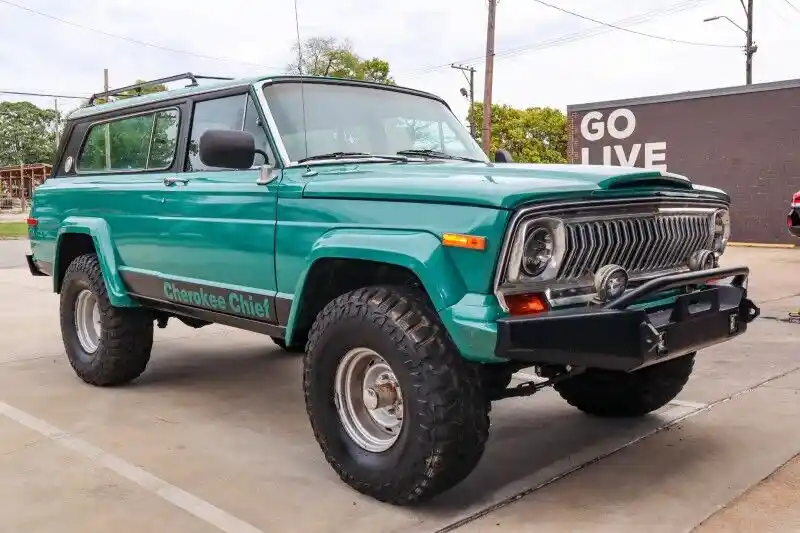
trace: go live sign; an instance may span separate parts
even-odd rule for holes
[[[666,171],[666,151],[667,145],[665,141],[640,143],[634,143],[627,147],[623,144],[615,141],[622,141],[632,136],[636,128],[636,116],[630,109],[620,108],[612,111],[605,117],[602,111],[589,111],[583,116],[580,126],[581,135],[584,140],[593,143],[603,143],[598,146],[585,146],[581,148],[581,164],[590,164],[590,156],[602,152],[602,164],[623,166],[630,167],[635,166],[656,169]]]

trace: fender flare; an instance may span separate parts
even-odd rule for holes
[[[334,229],[322,235],[314,244],[306,260],[306,267],[299,277],[295,289],[294,300],[287,322],[285,336],[291,343],[295,325],[303,304],[307,276],[315,264],[322,259],[343,259],[366,260],[403,267],[415,274],[421,282],[435,308],[441,310],[458,302],[467,293],[467,288],[455,264],[447,253],[438,236],[428,232],[374,229]]]
[[[117,255],[110,234],[110,229],[106,221],[100,218],[80,217],[68,217],[62,223],[57,233],[53,273],[53,286],[54,292],[60,292],[61,281],[58,270],[59,257],[64,236],[70,234],[82,234],[90,236],[93,242],[110,302],[115,307],[138,307],[137,303],[131,300],[119,273]]]

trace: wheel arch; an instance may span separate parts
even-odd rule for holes
[[[432,307],[438,311],[457,303],[468,290],[456,266],[444,250],[440,240],[431,233],[389,230],[334,230],[322,236],[315,244],[308,257],[306,269],[299,276],[287,322],[285,335],[288,342],[293,343],[306,334],[317,313],[331,300],[344,293],[362,286],[377,284],[392,284],[416,286],[426,293]]]
[[[69,265],[75,258],[87,253],[93,253],[97,255],[103,278],[111,304],[117,307],[135,307],[139,305],[131,300],[119,274],[116,251],[113,245],[107,221],[98,218],[78,217],[71,217],[65,219],[58,231],[53,270],[53,289],[55,293],[60,293],[65,273]]]

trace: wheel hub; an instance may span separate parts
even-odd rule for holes
[[[397,379],[389,364],[378,354],[369,348],[355,348],[347,353],[339,363],[335,379],[335,401],[340,419],[347,434],[358,445],[368,451],[379,452],[388,450],[398,438],[403,423],[403,396]]]
[[[78,340],[83,350],[88,354],[92,354],[98,350],[102,330],[100,311],[96,296],[89,289],[84,289],[78,294],[75,305],[75,326]]]

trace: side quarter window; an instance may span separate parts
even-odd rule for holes
[[[128,117],[93,125],[88,130],[85,141],[78,156],[77,173],[148,171],[164,170],[170,167],[175,156],[178,136],[179,112],[175,109],[161,111]]]
[[[248,132],[254,135],[256,147],[270,154],[270,163],[274,163],[269,146],[265,129],[261,123],[257,110],[249,94],[242,94],[209,100],[200,101],[195,104],[185,166],[185,172],[212,170],[221,170],[205,165],[201,160],[199,154],[199,144],[200,138],[204,132],[210,129],[228,129]],[[257,154],[252,165],[259,165],[263,163],[263,157]]]

